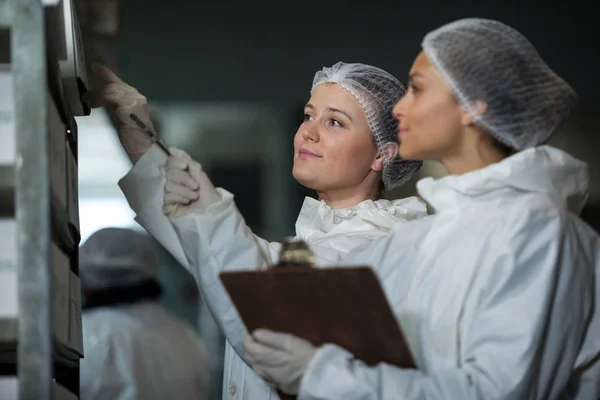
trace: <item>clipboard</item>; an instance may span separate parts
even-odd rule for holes
[[[231,298],[249,332],[262,328],[288,333],[305,339],[318,346],[328,343],[334,343],[352,353],[355,357],[372,366],[382,362],[403,368],[416,369],[415,363],[398,322],[393,313],[376,275],[370,267],[346,267],[316,268],[308,266],[277,266],[266,270],[221,272],[220,278]]]

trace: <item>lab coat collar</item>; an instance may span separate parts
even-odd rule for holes
[[[298,237],[305,239],[310,237],[330,235],[338,233],[342,234],[359,230],[370,230],[387,231],[391,229],[393,224],[401,220],[423,219],[427,214],[427,206],[419,197],[412,197],[390,201],[385,199],[375,200],[366,200],[354,206],[340,209],[333,209],[324,202],[312,198],[306,197],[296,223],[296,233]]]
[[[550,197],[558,204],[569,209],[576,214],[580,213],[588,197],[588,171],[587,164],[558,149],[543,145],[522,151],[490,166],[461,175],[451,175],[439,179],[427,178],[420,180],[417,184],[418,193],[438,211],[451,208],[457,208],[462,201],[469,200],[475,201],[497,194],[504,190],[511,190],[516,192],[539,193]]]

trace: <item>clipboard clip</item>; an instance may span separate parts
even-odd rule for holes
[[[279,260],[277,264],[273,267],[314,267],[315,263],[315,255],[304,240],[293,238],[286,238],[282,244]]]

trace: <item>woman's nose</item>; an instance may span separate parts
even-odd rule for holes
[[[393,117],[398,120],[400,120],[405,114],[406,100],[408,96],[405,95],[397,102],[392,111]]]
[[[319,140],[319,136],[318,127],[315,126],[315,121],[311,121],[311,123],[307,126],[305,126],[302,132],[303,138],[307,141],[318,142]]]

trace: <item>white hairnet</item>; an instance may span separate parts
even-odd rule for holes
[[[421,47],[429,60],[451,87],[457,99],[478,125],[500,142],[516,150],[520,150],[544,143],[566,119],[577,101],[577,96],[571,87],[548,67],[528,39],[514,29],[497,21],[475,18],[469,18],[456,21],[436,29],[425,36]],[[478,100],[488,105],[483,115],[478,115],[472,105]]]
[[[156,278],[159,266],[158,256],[155,242],[147,235],[141,234],[131,230],[118,228],[106,228],[96,232],[81,246],[79,254],[79,274],[84,286],[96,288],[106,288],[122,286],[138,283],[148,279]]]
[[[350,93],[356,100],[364,112],[378,148],[385,160],[382,175],[382,179],[386,189],[390,190],[405,183],[422,165],[421,161],[402,160],[398,155],[397,148],[398,123],[392,115],[392,109],[405,92],[405,88],[394,76],[379,68],[364,64],[339,62],[331,67],[326,67],[316,73],[314,77],[311,93],[319,85],[325,83],[336,83]],[[396,146],[388,146],[392,142]]]

